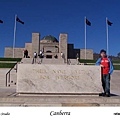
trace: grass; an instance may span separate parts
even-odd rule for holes
[[[95,60],[90,60],[80,59],[80,62],[83,63],[95,63],[97,61]]]
[[[22,58],[0,58],[0,61],[2,61],[2,63],[0,63],[0,68],[10,68],[14,67],[16,63],[4,63],[4,60],[6,62],[7,61],[12,62],[17,61],[15,62],[20,62]]]
[[[11,68],[15,66],[15,63],[0,63],[0,68]],[[22,58],[0,58],[0,61],[15,61],[20,62]],[[81,59],[80,62],[83,63],[88,63],[87,65],[94,65],[96,61],[97,60],[87,60]],[[120,65],[114,65],[114,69],[116,70],[120,70]],[[113,61],[113,63],[120,63],[120,61]],[[94,64],[88,64],[91,63],[92,63]]]
[[[15,61],[20,62],[22,58],[0,58],[0,61]]]
[[[90,60],[80,59],[80,62],[83,63],[96,63],[96,60]],[[115,61],[111,61],[114,63],[120,63],[120,60],[113,60]]]
[[[96,60],[86,60],[82,59],[81,58],[80,63],[87,63],[87,65],[94,65],[96,62]],[[120,65],[114,65],[114,70],[120,70]],[[120,64],[120,60],[111,61],[114,63],[112,64]],[[91,63],[93,64],[90,64]]]
[[[0,68],[10,68],[14,67],[16,63],[0,63]]]
[[[120,65],[114,65],[114,70],[120,70]]]

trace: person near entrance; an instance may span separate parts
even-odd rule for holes
[[[65,64],[65,55],[62,51],[61,53],[61,57],[64,61]]]
[[[38,63],[39,64],[43,63],[42,62],[43,57],[44,59],[44,54],[41,49],[39,54],[40,55],[38,55],[40,59]]]
[[[78,52],[76,56],[77,64],[78,66],[80,63],[80,58]]]

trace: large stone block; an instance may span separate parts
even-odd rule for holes
[[[17,80],[17,92],[20,93],[99,93],[102,91],[101,82],[101,68],[98,66],[91,66],[69,65],[41,65],[35,64],[37,65],[27,64],[20,64],[18,65]]]
[[[17,58],[22,58],[23,56],[23,50],[26,48],[14,48],[14,57]],[[5,49],[5,56],[4,54],[5,57],[12,58],[13,56],[13,48],[7,47]]]
[[[93,60],[93,50],[91,49],[86,49],[86,59],[90,59]],[[80,49],[80,59],[85,59],[85,49]]]
[[[4,57],[12,58],[13,56],[13,48],[7,47],[5,47]]]

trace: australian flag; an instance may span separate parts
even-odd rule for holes
[[[108,20],[107,19],[107,24],[110,26],[112,26],[113,23]]]
[[[16,21],[22,24],[24,24],[23,20],[22,22],[17,16]]]
[[[3,23],[2,19],[1,21],[0,19],[0,23]]]
[[[87,19],[86,20],[86,24],[89,26],[91,26],[91,22]]]

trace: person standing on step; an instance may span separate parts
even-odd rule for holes
[[[26,58],[28,58],[28,50],[26,48]]]
[[[76,58],[78,66],[80,63],[80,62],[79,59],[80,61],[79,55],[77,52]]]
[[[102,71],[102,85],[104,92],[105,93],[98,94],[101,96],[110,97],[110,75],[112,74],[114,69],[113,66],[112,62],[111,62],[110,58],[107,57],[106,52],[106,51],[102,49],[100,52],[100,56],[102,56],[97,60],[96,65],[100,65],[102,69],[101,73]]]
[[[38,53],[34,52],[32,64],[36,63],[37,58],[37,54]]]
[[[40,65],[42,62],[42,58],[43,60],[44,55],[42,51],[43,50],[40,50],[39,57],[40,58],[39,63]]]
[[[65,57],[65,55],[62,51],[61,53],[61,58],[63,59],[64,63],[66,62]]]
[[[26,50],[28,49],[24,50],[24,58],[28,58],[28,50]]]
[[[25,58],[25,50],[23,50],[23,58]]]
[[[24,58],[26,58],[26,48],[24,51]]]

